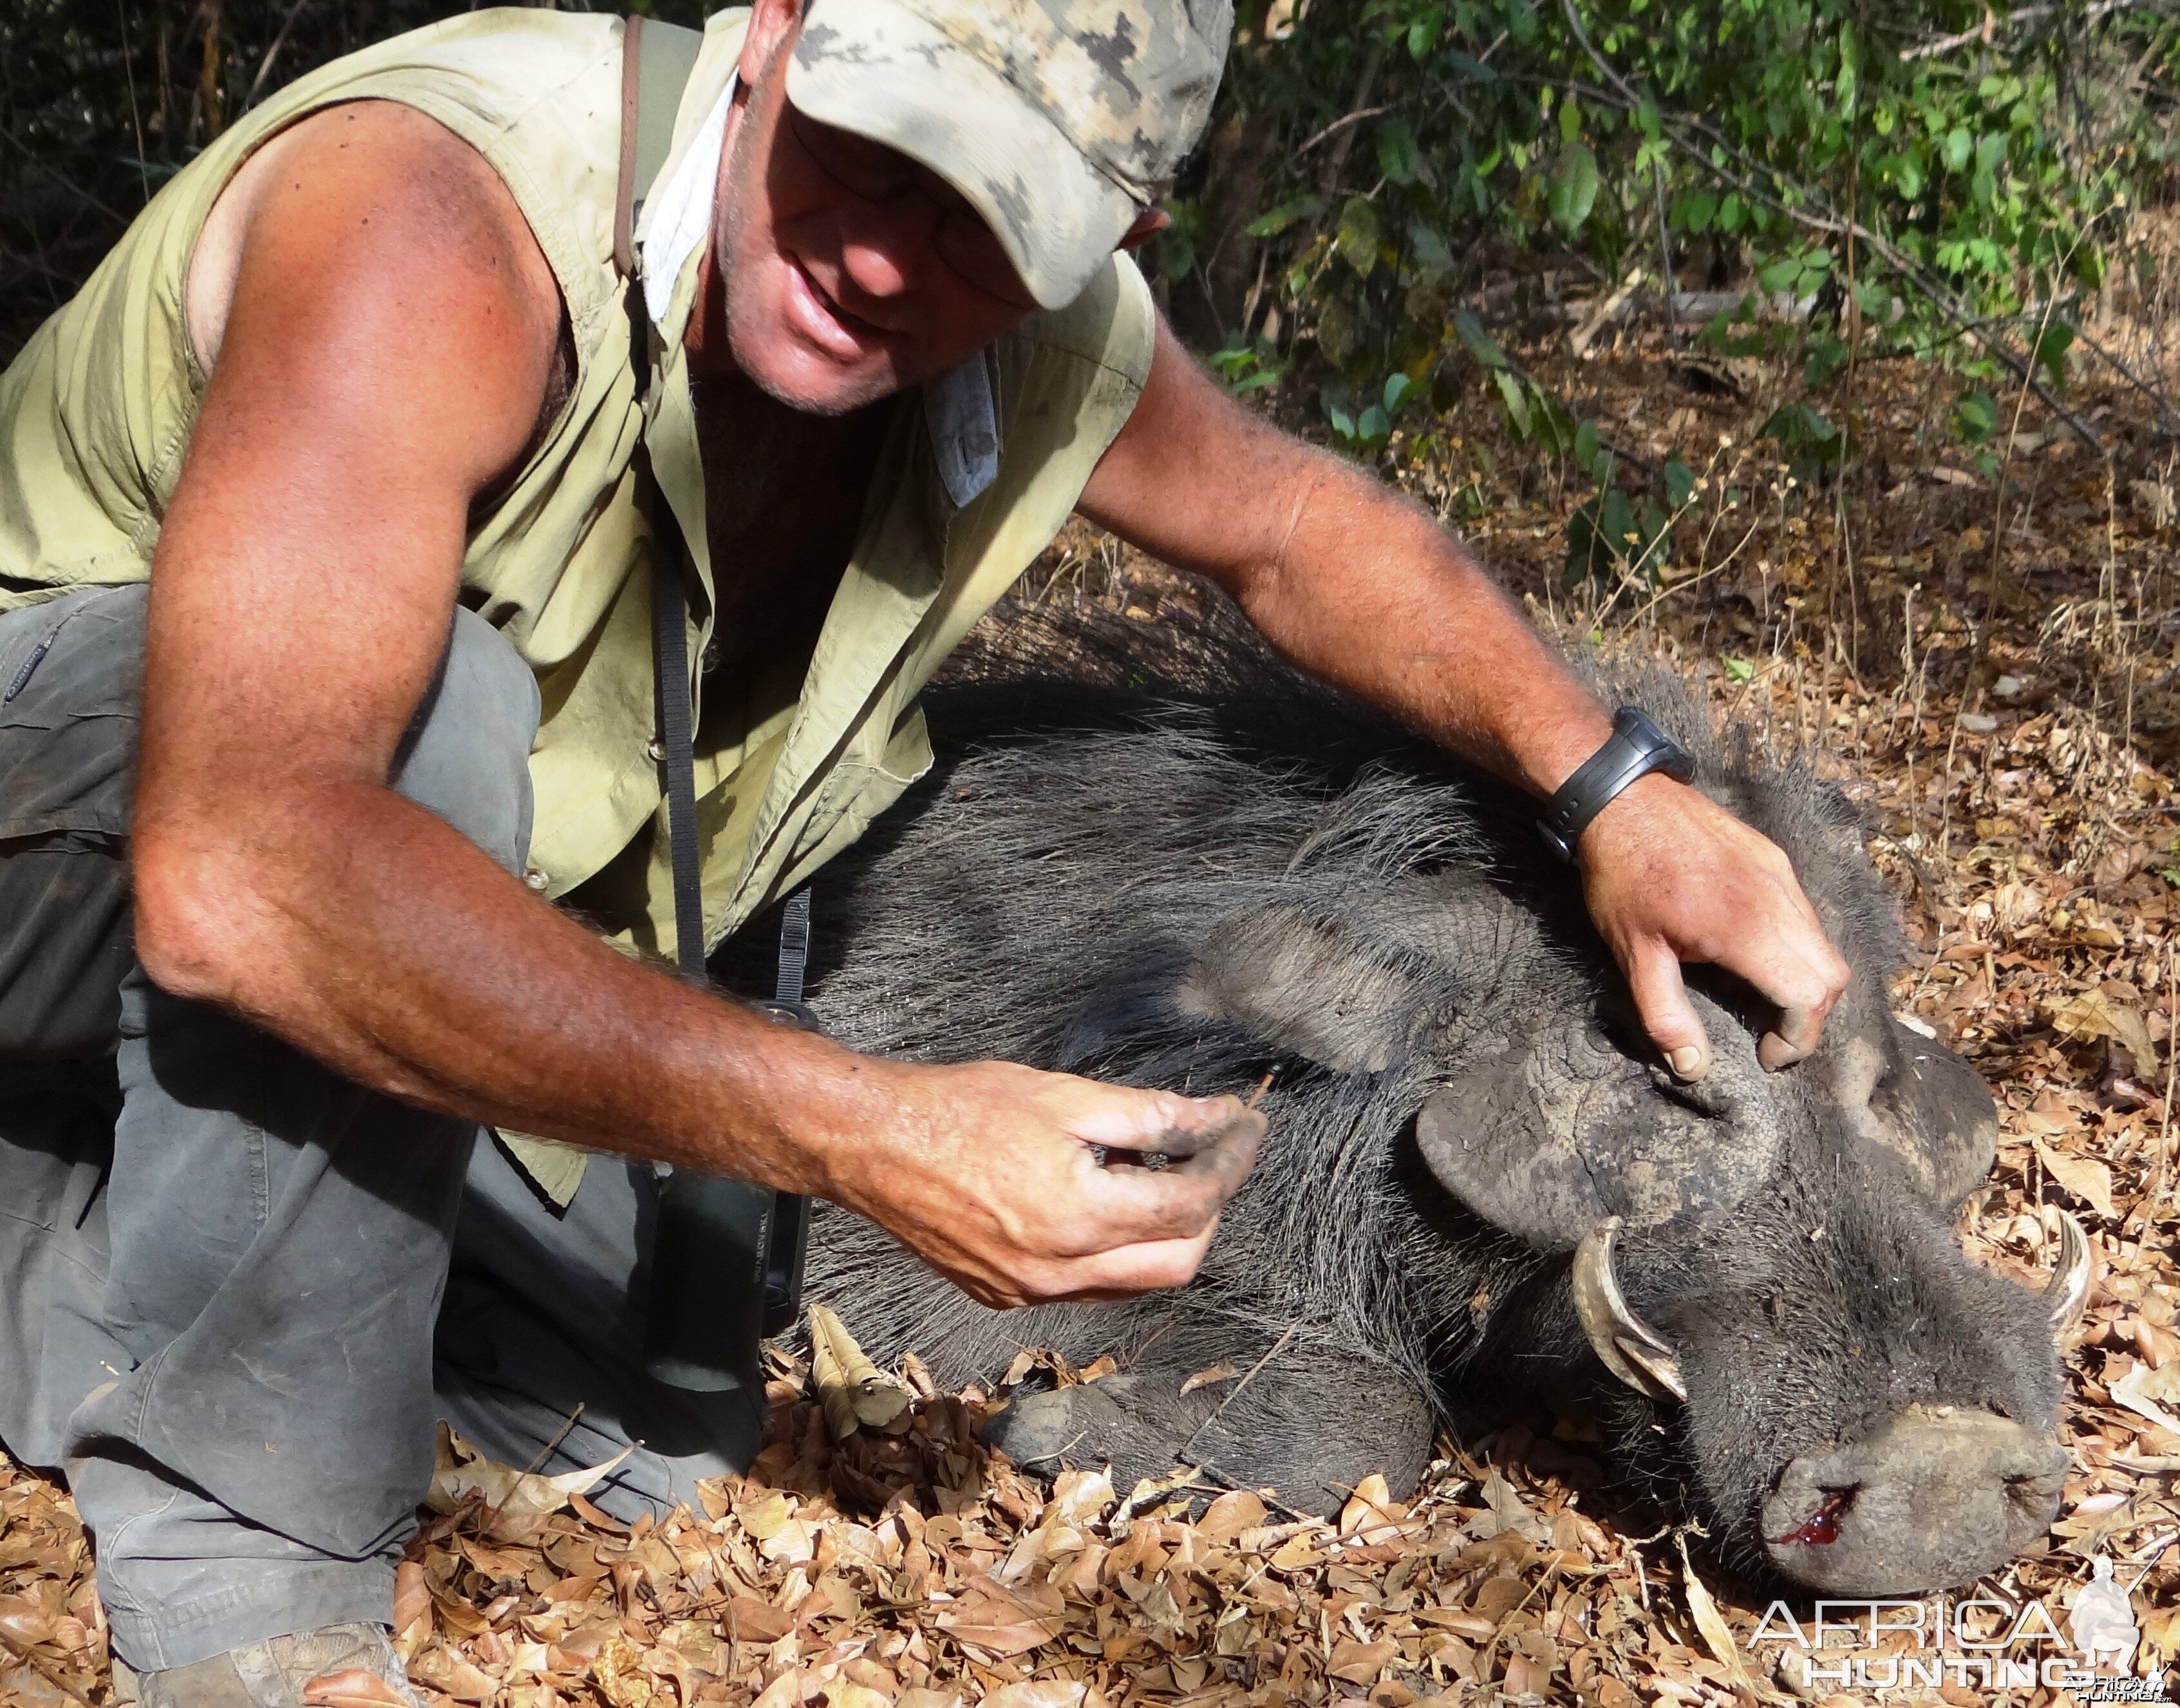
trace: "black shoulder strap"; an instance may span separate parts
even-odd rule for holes
[[[677,961],[685,977],[701,979],[704,966],[704,923],[696,824],[684,542],[677,521],[650,475],[647,459],[639,449],[637,461],[653,538],[652,615],[658,736],[664,759]],[[614,259],[625,284],[633,367],[639,399],[647,387],[649,322],[636,261],[633,234],[640,189],[648,189],[670,151],[674,119],[703,37],[696,31],[630,15],[625,21],[621,98],[621,132],[614,220]]]
[[[645,1364],[658,1380],[696,1391],[735,1386],[762,1391],[757,1337],[780,1333],[797,1318],[809,1224],[807,1200],[684,1171],[671,1171],[661,1182],[646,1333]],[[704,925],[696,823],[684,539],[640,445],[634,460],[652,534],[654,669],[671,855],[677,964],[686,978],[704,977]],[[651,328],[633,245],[638,193],[654,181],[670,149],[674,118],[703,38],[696,32],[630,15],[625,26],[620,151],[616,189],[614,259],[625,286],[632,364],[640,401],[647,385]],[[767,1005],[795,1024],[816,1025],[800,1000],[808,942],[809,895],[806,885],[784,910],[778,1001]],[[735,1298],[746,1303],[746,1312],[725,1308]]]

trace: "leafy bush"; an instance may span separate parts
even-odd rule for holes
[[[1988,381],[2006,368],[2047,385],[2064,380],[2075,303],[2101,283],[2122,207],[2176,158],[2172,109],[2180,30],[2154,9],[2072,0],[2018,8],[1974,0],[1247,0],[1212,141],[1173,205],[1180,216],[1153,257],[1197,337],[1228,346],[1221,361],[1316,379],[1344,443],[1371,444],[1349,405],[1396,376],[1428,383],[1450,359],[1474,362],[1499,393],[1514,431],[1564,454],[1573,447],[1565,410],[1477,340],[1485,256],[1527,249],[1574,255],[1594,274],[1600,296],[1630,278],[1732,286],[1748,300],[1708,334],[1726,350],[1798,349],[1808,386],[1830,383],[1855,347],[1943,358]],[[1813,410],[1771,426],[1813,479],[1835,474],[1853,445]],[[1628,530],[1599,510],[1593,537],[1643,533],[1639,504]]]

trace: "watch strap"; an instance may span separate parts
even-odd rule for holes
[[[1573,862],[1582,832],[1603,808],[1640,778],[1660,771],[1682,783],[1693,780],[1696,762],[1636,707],[1621,707],[1615,713],[1613,734],[1573,773],[1546,803],[1538,825],[1545,842],[1564,859]]]

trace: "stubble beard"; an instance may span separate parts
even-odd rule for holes
[[[737,287],[739,258],[750,254],[752,201],[760,190],[751,157],[755,152],[755,129],[746,122],[738,126],[724,166],[725,190],[713,239],[713,263],[717,274],[729,357],[735,369],[767,398],[798,414],[831,418],[848,415],[896,394],[901,388],[883,373],[858,378],[817,399],[793,394],[770,378],[759,355],[768,342],[762,328],[750,324],[759,314]],[[795,265],[783,252],[779,258],[784,267]],[[779,109],[764,91],[776,116]]]

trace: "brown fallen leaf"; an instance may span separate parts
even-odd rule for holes
[[[1027,1681],[1004,1685],[983,1697],[984,1708],[1106,1708],[1106,1699],[1095,1687],[1076,1680],[1054,1679]],[[907,1699],[905,1695],[895,1708],[904,1708]],[[937,1693],[922,1692],[911,1694],[933,1696]]]
[[[1682,1568],[1682,1582],[1691,1615],[1706,1647],[1737,1686],[1754,1689],[1733,1633],[1689,1558],[1685,1532],[1678,1532],[1675,1538]]]
[[[2040,1138],[2034,1147],[2047,1174],[2107,1220],[2116,1219],[2111,1168],[2100,1160],[2062,1154]]]
[[[408,1708],[402,1696],[378,1676],[360,1667],[316,1678],[305,1684],[302,1700],[305,1708]]]
[[[1240,1367],[1230,1362],[1222,1361],[1192,1375],[1184,1380],[1179,1391],[1184,1396],[1203,1387],[1232,1380],[1241,1374]]]
[[[1349,1639],[1335,1644],[1328,1660],[1327,1670],[1329,1676],[1349,1683],[1367,1685],[1375,1683],[1384,1669],[1399,1658],[1400,1645],[1390,1639],[1365,1643]]]
[[[396,1634],[405,1633],[421,1619],[427,1619],[431,1610],[431,1599],[421,1563],[413,1560],[403,1560],[396,1568],[393,1609],[394,1617],[393,1628]]]
[[[2053,1028],[2068,1036],[2084,1039],[2106,1038],[2117,1041],[2133,1057],[2137,1070],[2147,1072],[2156,1065],[2157,1055],[2141,1012],[2137,1008],[2112,1000],[2099,989],[2081,993],[2050,1011]]]
[[[500,1518],[535,1521],[551,1515],[594,1486],[635,1451],[633,1444],[600,1465],[552,1477],[521,1472],[490,1460],[443,1421],[438,1424],[437,1459],[426,1502],[434,1512],[450,1513],[471,1494],[479,1496],[488,1509]]]
[[[2180,1364],[2168,1364],[2155,1369],[2146,1363],[2137,1363],[2124,1376],[2111,1383],[2109,1391],[2112,1402],[2166,1430],[2180,1434]]]
[[[906,1382],[879,1369],[865,1353],[835,1313],[823,1304],[812,1303],[807,1309],[812,1345],[812,1376],[828,1426],[835,1440],[844,1441],[863,1428],[888,1431],[902,1425],[914,1395]]]

